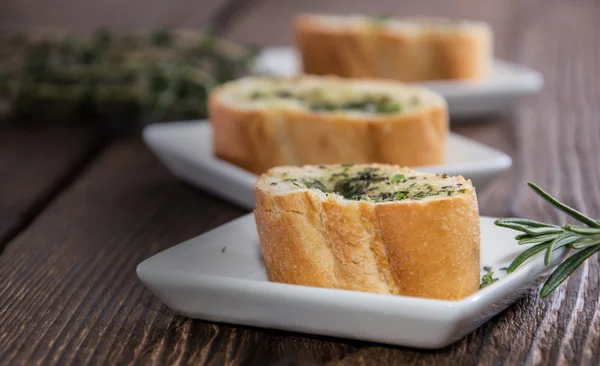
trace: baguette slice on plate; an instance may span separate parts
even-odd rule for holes
[[[451,177],[444,174],[422,174],[410,169],[388,165],[371,164],[367,165],[330,165],[295,167],[278,167],[261,176],[255,186],[256,208],[254,212],[262,251],[268,275],[272,281],[292,284],[449,300],[461,299],[477,291],[480,283],[480,234],[478,209],[475,190],[470,181],[460,177]]]
[[[361,16],[307,15],[299,15],[295,20],[294,25],[297,46],[300,52],[305,73],[367,78],[380,77],[410,82],[431,80],[452,79],[474,80],[483,78],[488,75],[492,59],[492,31],[486,23],[470,21],[438,18],[411,18],[399,19]]]
[[[448,125],[447,104],[441,96],[425,88],[391,81],[356,80],[334,77],[298,76],[277,78],[263,77],[248,77],[224,84],[213,91],[209,99],[209,116],[213,129],[213,148],[216,156],[252,172],[260,174],[275,166],[338,163],[384,163],[414,166],[436,165],[444,162]]]

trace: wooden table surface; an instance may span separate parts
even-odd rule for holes
[[[246,213],[246,211],[184,184],[172,177],[136,136],[109,140],[92,129],[0,130],[0,354],[0,364],[200,364],[229,365],[348,364],[439,364],[443,365],[496,364],[600,364],[599,264],[592,258],[547,300],[539,300],[536,290],[463,339],[442,350],[428,351],[186,319],[172,312],[148,291],[135,276],[136,264],[158,252]],[[168,24],[198,25],[212,22],[222,25],[223,34],[238,42],[280,46],[290,42],[289,20],[299,11],[445,15],[485,20],[494,27],[498,57],[530,66],[545,75],[545,85],[540,95],[528,99],[513,113],[453,127],[454,131],[508,152],[515,162],[511,170],[478,195],[482,215],[513,215],[557,222],[565,219],[525,188],[526,181],[531,179],[572,206],[600,218],[600,77],[600,3],[594,0],[513,0],[415,1],[305,0],[208,1],[204,10],[200,4],[179,0],[172,4],[191,7],[195,11],[165,10],[156,4],[141,10],[135,27],[164,20]],[[36,2],[14,2],[0,13],[0,21],[15,27],[39,23],[41,9],[23,6]],[[66,1],[53,1],[41,7],[61,23],[60,12],[50,5],[65,6]],[[95,12],[121,26],[125,12]],[[79,17],[67,26],[87,30]]]

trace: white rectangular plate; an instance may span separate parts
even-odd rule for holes
[[[476,82],[454,81],[440,81],[426,82],[421,84],[441,93],[448,101],[450,115],[453,123],[468,118],[484,115],[505,113],[524,96],[537,93],[543,85],[543,77],[540,73],[523,66],[499,60],[494,60],[490,76],[484,80]],[[264,49],[258,56],[255,71],[258,73],[280,75],[293,75],[301,72],[301,65],[296,50],[292,47],[274,47]]]
[[[212,132],[210,124],[205,122],[176,122],[156,124],[148,126],[143,130],[143,138],[150,148],[176,177],[210,192],[233,203],[249,209],[254,209],[254,194],[253,189],[257,176],[251,173],[213,156],[212,145]],[[416,168],[423,172],[446,173],[452,175],[461,175],[472,180],[476,188],[480,190],[496,176],[510,167],[512,162],[509,156],[501,152],[455,134],[450,134],[447,145],[446,165]]]
[[[499,269],[507,266],[524,248],[516,244],[514,231],[494,226],[492,218],[481,218],[481,266],[491,266],[499,281],[460,301],[447,301],[300,286],[269,282],[262,259],[253,215],[249,214],[156,255],[138,265],[137,273],[142,282],[153,291],[156,296],[172,309],[185,316],[213,321],[264,327],[423,348],[442,348],[465,336],[518,299],[531,287],[533,279],[544,272],[543,258],[539,257],[533,259],[509,276],[504,277],[505,271]],[[556,251],[552,264],[556,263],[564,252]]]

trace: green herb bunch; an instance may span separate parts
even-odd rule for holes
[[[254,50],[247,49],[219,39],[206,32],[158,29],[148,32],[112,33],[106,30],[99,30],[93,36],[79,37],[65,33],[18,35],[0,35],[0,100],[9,107],[3,111],[3,120],[54,119],[78,121],[87,120],[122,119],[142,123],[171,119],[193,119],[206,117],[206,106],[208,94],[213,87],[247,73],[255,54]]]
[[[539,253],[545,252],[545,265],[549,266],[552,252],[562,247],[567,247],[574,252],[557,267],[547,280],[541,289],[540,296],[544,298],[557,288],[573,272],[586,260],[595,253],[600,251],[600,222],[591,218],[559,201],[533,183],[528,182],[529,186],[539,195],[552,205],[577,220],[584,225],[555,225],[519,218],[506,218],[495,220],[496,225],[523,232],[514,238],[519,241],[519,245],[533,245],[524,251],[512,262],[507,271],[509,275],[527,260]]]

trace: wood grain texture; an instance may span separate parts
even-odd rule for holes
[[[0,251],[11,237],[38,214],[49,200],[76,174],[81,166],[87,162],[102,143],[104,138],[93,130],[87,129],[63,129],[35,128],[37,129],[5,130],[0,130]]]
[[[204,0],[200,1],[188,0],[155,1],[149,0],[132,0],[124,2],[119,0],[89,1],[65,0],[23,0],[19,1],[1,0],[0,5],[0,30],[18,31],[33,28],[58,28],[87,33],[101,27],[108,27],[116,29],[144,29],[163,26],[175,26],[185,28],[197,28],[203,26],[225,5],[232,0]]]
[[[139,140],[128,143],[117,143],[84,172],[80,179],[48,207],[28,229],[8,245],[0,259],[0,330],[0,360],[18,363],[40,360],[65,364],[67,360],[82,363],[104,359],[118,360],[142,358],[166,357],[174,351],[169,344],[165,355],[161,351],[169,329],[179,320],[149,295],[134,274],[136,264],[156,252],[239,216],[243,211],[181,185],[165,171]],[[209,334],[202,330],[202,339]],[[173,335],[181,334],[178,329]]]
[[[244,213],[240,210],[213,197],[181,184],[171,177],[137,140],[123,140],[110,147],[23,232],[7,246],[0,259],[0,363],[87,364],[138,364],[289,365],[374,365],[389,364],[438,365],[505,364],[600,364],[599,265],[593,258],[547,300],[540,300],[534,291],[465,338],[442,350],[426,351],[191,320],[175,315],[150,294],[135,277],[135,265],[152,254]],[[288,21],[296,11],[353,11],[440,14],[468,17],[491,21],[497,36],[497,51],[501,56],[530,66],[543,72],[547,83],[539,96],[528,99],[514,114],[484,123],[454,127],[455,131],[509,152],[516,163],[512,170],[479,195],[482,214],[515,215],[557,222],[565,220],[526,188],[526,180],[532,180],[575,207],[600,218],[600,161],[597,157],[600,144],[600,87],[597,82],[600,53],[600,3],[594,0],[430,1],[410,2],[339,0],[329,2],[262,0],[231,28],[232,38],[266,44],[287,42]]]

